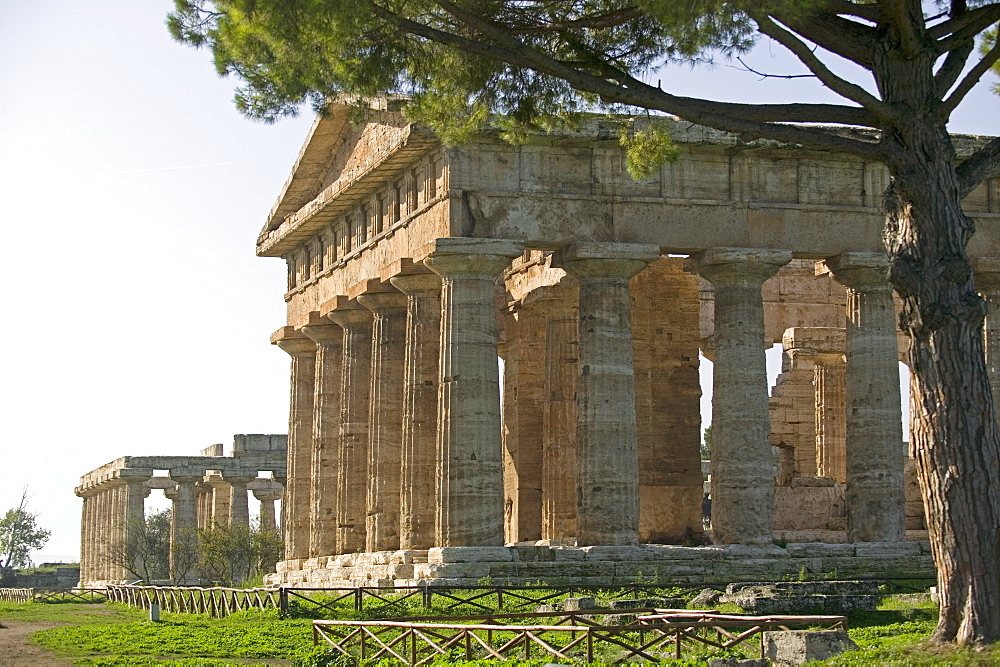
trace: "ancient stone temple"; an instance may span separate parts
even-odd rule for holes
[[[185,583],[198,583],[194,572],[173,576],[179,566],[176,546],[180,540],[192,538],[196,529],[213,526],[248,526],[250,522],[250,495],[259,503],[259,519],[261,527],[273,530],[278,529],[276,503],[282,498],[286,475],[287,439],[284,434],[235,434],[231,455],[225,457],[222,444],[216,444],[202,450],[199,456],[124,456],[83,475],[75,493],[83,499],[81,538],[81,556],[80,587],[99,587],[137,578],[121,561],[121,545],[128,537],[128,531],[145,517],[145,500],[154,489],[161,489],[172,502],[171,531],[171,576]]]
[[[679,121],[670,124],[682,155],[646,181],[634,182],[625,172],[616,129],[596,118],[576,130],[535,136],[515,147],[488,133],[463,147],[444,147],[432,132],[406,121],[395,99],[373,102],[366,121],[355,124],[347,107],[334,105],[315,124],[257,242],[257,253],[287,262],[287,321],[271,340],[292,357],[285,523],[286,558],[271,581],[315,584],[510,581],[624,582],[646,575],[673,581],[837,571],[842,576],[880,571],[930,573],[932,560],[919,532],[908,535],[893,295],[886,281],[879,206],[888,177],[881,163],[738,137]],[[965,201],[979,228],[969,248],[981,265],[999,268],[1000,179],[993,177]],[[699,355],[713,361],[713,448],[708,479],[709,518],[700,456]],[[769,396],[764,349],[785,341],[787,375]],[[796,497],[818,507],[801,526],[786,515]]]

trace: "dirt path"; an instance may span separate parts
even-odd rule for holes
[[[50,665],[65,665],[70,663],[55,658],[54,654],[33,644],[28,637],[31,633],[56,627],[65,624],[46,621],[27,622],[10,620],[2,620],[3,626],[0,630],[0,664],[4,667]]]

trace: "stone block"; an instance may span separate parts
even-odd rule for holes
[[[355,553],[346,553],[337,556],[328,563],[328,567],[350,567],[355,564],[356,558],[359,554]]]
[[[808,543],[795,543],[786,545],[786,549],[792,557],[822,558],[829,557],[850,557],[855,555],[854,544],[830,544],[819,542],[810,542]]]
[[[550,547],[555,560],[558,561],[581,561],[585,559],[586,555],[582,548],[566,546],[555,546]]]
[[[696,610],[706,610],[716,606],[722,596],[722,593],[710,588],[704,589],[694,598],[687,604],[688,608]]]
[[[727,558],[748,558],[752,559],[769,558],[786,558],[790,557],[789,551],[775,544],[757,545],[751,545],[733,544],[724,546],[724,553]]]
[[[597,608],[597,603],[595,598],[591,597],[569,597],[561,601],[561,606],[563,611],[577,611]]]
[[[514,561],[527,562],[552,561],[556,559],[552,547],[535,545],[517,545],[512,548]]]
[[[814,660],[824,660],[858,648],[844,630],[826,630],[822,631],[779,631],[763,633],[764,654],[774,665],[799,665]]]
[[[855,552],[858,557],[865,558],[892,557],[901,556],[919,555],[921,551],[919,543],[915,542],[910,542],[901,541],[897,542],[881,542],[855,543]]]
[[[428,550],[428,563],[467,563],[490,562],[513,562],[513,549],[505,547],[435,547]]]
[[[473,584],[480,579],[490,575],[490,563],[462,562],[440,563],[429,562],[425,564],[413,564],[413,577],[434,579],[439,578],[458,578],[471,579]]]

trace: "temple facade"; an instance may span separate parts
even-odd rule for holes
[[[145,498],[158,488],[171,500],[170,553],[171,579],[179,583],[197,584],[197,549],[188,557],[182,557],[178,546],[183,540],[196,540],[196,530],[218,526],[250,526],[250,496],[259,502],[259,521],[261,528],[278,531],[280,511],[276,503],[281,500],[284,488],[287,438],[284,434],[235,434],[231,454],[225,457],[222,443],[203,449],[198,456],[124,456],[83,475],[75,492],[82,500],[80,587],[89,588],[137,580],[141,567],[129,565],[123,546],[137,526],[145,521]]]
[[[316,121],[257,243],[258,256],[283,258],[288,266],[287,320],[271,341],[292,357],[284,531],[286,556],[272,582],[329,584],[436,581],[633,581],[639,572],[677,581],[834,571],[843,576],[884,570],[929,574],[933,567],[903,443],[898,367],[901,346],[881,235],[880,203],[888,178],[883,164],[735,136],[677,120],[669,123],[681,156],[644,182],[626,174],[616,128],[596,118],[571,131],[534,136],[513,146],[488,133],[461,147],[445,147],[432,132],[406,121],[396,100],[380,100],[362,123],[352,123],[348,107],[335,105]],[[978,230],[970,245],[985,292],[994,289],[1000,258],[1000,178],[994,176],[965,200]],[[712,449],[707,478],[702,471],[699,357],[712,360]],[[784,369],[773,395],[768,390],[764,350],[777,342],[785,347]],[[997,336],[988,333],[988,354],[995,359]],[[981,140],[956,136],[960,150]]]

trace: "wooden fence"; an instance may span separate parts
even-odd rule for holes
[[[7,602],[27,602],[32,600],[33,594],[33,590],[29,588],[0,588],[0,601]]]
[[[163,612],[205,614],[215,617],[223,617],[238,611],[254,609],[280,608],[280,590],[272,588],[239,589],[216,587],[205,588],[201,587],[118,586],[108,586],[107,591],[107,600],[147,609],[155,602]]]
[[[358,660],[394,659],[408,665],[428,664],[439,657],[455,660],[528,660],[535,658],[593,662],[596,658],[616,664],[637,659],[659,661],[667,657],[682,659],[685,649],[734,650],[748,649],[763,656],[762,633],[766,631],[818,626],[830,629],[846,629],[846,616],[757,616],[727,615],[704,611],[666,610],[639,616],[627,625],[601,625],[600,615],[622,611],[588,610],[586,612],[535,614],[536,621],[548,616],[568,616],[555,624],[505,624],[504,620],[524,620],[523,615],[493,615],[488,623],[474,623],[479,617],[451,618],[445,623],[435,619],[409,620],[313,621],[314,645],[324,641],[337,653]],[[584,617],[588,624],[576,624]]]

